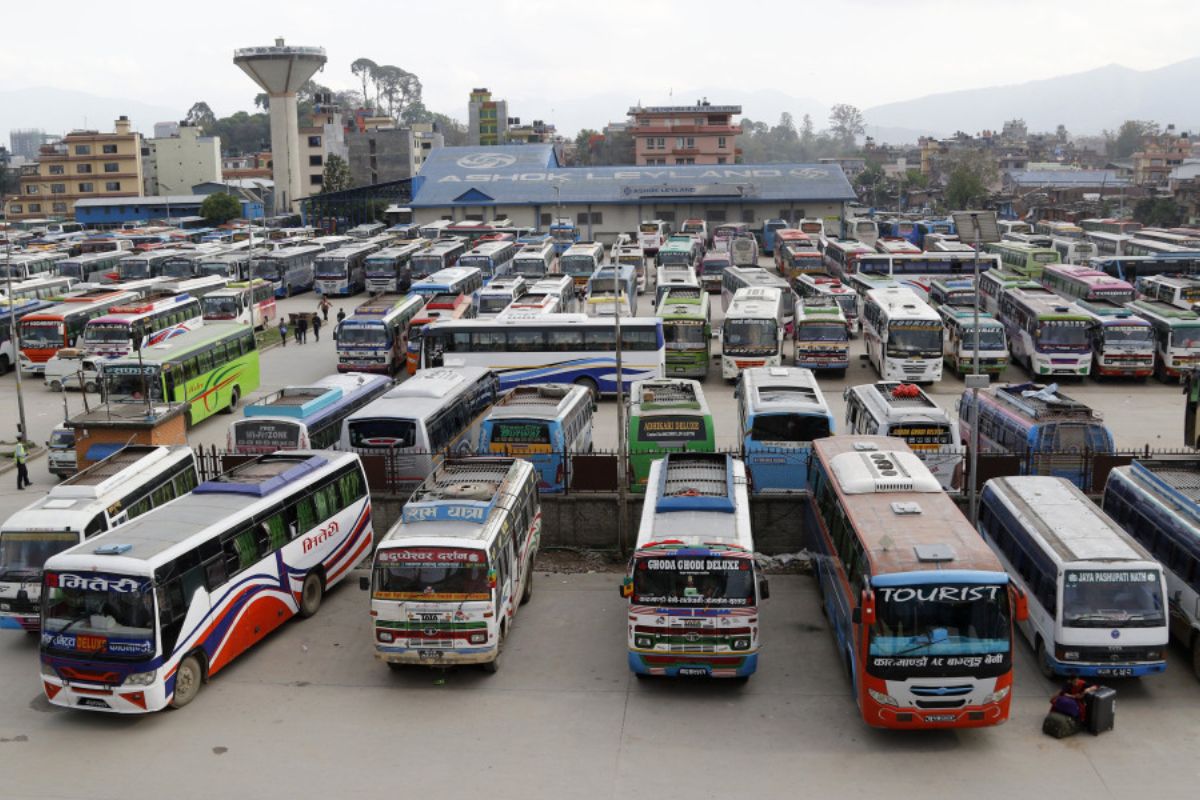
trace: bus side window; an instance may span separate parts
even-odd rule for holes
[[[87,525],[84,532],[84,538],[86,539],[105,531],[108,528],[104,512],[99,512]]]

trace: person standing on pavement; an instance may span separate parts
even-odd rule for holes
[[[17,489],[22,490],[33,483],[29,478],[27,466],[27,451],[23,434],[19,432],[16,446],[13,452],[13,457],[17,467]]]
[[[299,315],[296,323],[297,331],[297,340],[300,345],[306,343],[308,324],[308,319],[304,314]]]
[[[344,320],[346,316],[345,309],[339,308],[336,318],[337,323],[340,325],[343,320]]]
[[[328,322],[329,313],[331,305],[326,297],[322,296],[319,305],[319,309],[322,315],[324,322]],[[316,333],[316,326],[314,326],[314,333]]]
[[[281,338],[281,346],[286,347],[288,332],[288,326],[285,318],[281,317],[279,321],[278,327]]]
[[[322,320],[320,316],[313,315],[312,325],[315,341],[320,342],[320,331],[322,324]]]

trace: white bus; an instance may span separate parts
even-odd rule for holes
[[[526,293],[526,282],[524,277],[518,275],[514,277],[506,277],[494,278],[475,294],[475,317],[481,319],[493,319]]]
[[[577,294],[583,295],[589,278],[603,262],[604,251],[603,245],[597,242],[580,242],[572,245],[559,257],[558,270],[560,274],[570,276],[574,282]]]
[[[200,301],[188,294],[154,295],[126,304],[112,306],[105,315],[89,320],[85,326],[80,346],[88,354],[112,357],[123,356],[147,346],[158,344],[180,333],[199,328],[203,323]]]
[[[435,272],[413,282],[410,288],[411,293],[424,297],[427,302],[434,296],[440,294],[463,295],[470,299],[483,285],[482,274],[478,268],[456,267],[449,267]],[[426,251],[424,255],[434,250],[436,246]]]
[[[937,479],[944,490],[957,491],[963,487],[963,453],[957,418],[942,408],[927,394],[915,385],[896,382],[879,382],[849,387],[843,392],[846,403],[846,433],[876,436],[887,436],[903,439]]]
[[[1125,244],[1133,239],[1132,235],[1104,231],[1092,230],[1086,232],[1086,238],[1094,246],[1096,257],[1118,257],[1125,256]]]
[[[250,275],[271,282],[277,297],[290,297],[294,293],[312,288],[315,280],[315,259],[327,251],[312,239],[305,245],[280,249],[266,253],[260,253],[252,258],[250,266]]]
[[[375,555],[371,578],[360,578],[360,586],[371,591],[372,636],[376,657],[394,669],[406,664],[442,667],[477,663],[487,673],[495,673],[518,608],[532,598],[534,561],[540,544],[541,516],[535,469],[525,460],[500,458],[471,458],[447,461],[430,474],[404,506],[401,518],[381,540]]]
[[[438,240],[442,235],[443,230],[453,224],[452,220],[446,219],[440,219],[421,225],[419,231],[422,238],[429,240]]]
[[[259,277],[249,281],[231,283],[222,288],[207,294],[200,301],[204,321],[230,321],[251,325],[257,329],[266,327],[277,315],[276,297],[272,285]]]
[[[795,311],[796,293],[786,278],[758,267],[729,267],[722,272],[722,306],[726,313],[735,296],[736,292],[744,288],[761,287],[771,287],[779,290],[783,308],[783,318],[786,323],[793,319]]]
[[[932,383],[941,379],[943,362],[942,357],[944,325],[938,313],[908,288],[873,289],[867,293],[863,311],[862,327],[869,360],[883,379]]]
[[[1107,677],[1138,676],[1165,671],[1169,636],[1167,590],[1162,568],[1155,558],[1067,479],[1047,476],[1021,476],[990,479],[981,492],[978,528],[1015,583],[1028,596],[1029,618],[1018,626],[1035,649],[1037,666],[1048,679],[1059,675]]]
[[[611,264],[599,267],[588,280],[585,299],[585,308],[588,316],[599,317],[612,317],[615,311],[623,317],[636,316],[638,295],[636,281],[636,268],[626,264]]]
[[[350,316],[337,325],[334,334],[337,352],[339,372],[377,372],[395,376],[406,367],[410,326],[425,308],[426,300],[422,295],[412,294],[401,296],[387,295],[379,296],[357,307]]]
[[[412,281],[411,257],[430,246],[427,240],[419,239],[379,250],[367,257],[364,266],[367,289],[373,294],[390,293],[403,293],[408,291]]]
[[[878,224],[872,220],[860,218],[846,218],[844,226],[846,233],[845,238],[859,242],[870,248],[875,248],[880,238]]]
[[[37,631],[43,565],[49,557],[188,493],[198,484],[194,453],[188,445],[174,447],[133,445],[118,449],[91,466],[52,487],[47,494],[9,517],[0,527],[0,627]]]
[[[690,268],[674,268],[667,266],[657,267],[655,282],[655,308],[657,309],[670,289],[680,287],[692,288],[699,291],[701,287],[698,278]]]
[[[359,240],[367,240],[383,234],[387,228],[386,224],[378,222],[360,224],[346,231],[346,236]]]
[[[726,311],[720,333],[722,378],[733,381],[745,368],[781,365],[785,330],[783,301],[779,290],[772,287],[739,288]]]
[[[528,282],[539,281],[551,275],[554,266],[555,252],[553,242],[548,239],[543,242],[526,244],[512,259],[511,270],[513,274],[523,276]]]
[[[325,296],[350,296],[364,290],[366,286],[365,262],[368,257],[380,249],[379,244],[362,241],[320,254],[318,254],[314,262],[315,275],[314,290]]]
[[[94,283],[112,283],[116,275],[116,267],[118,262],[129,253],[120,250],[114,251],[84,253],[58,262],[57,271],[59,275],[69,277],[81,282]]]
[[[660,248],[670,236],[672,225],[664,220],[643,220],[639,226],[637,243],[641,248],[644,254],[648,256],[655,256]]]
[[[473,267],[479,269],[487,282],[496,277],[504,277],[511,272],[513,259],[517,252],[518,247],[514,241],[479,241],[469,250],[460,255],[457,264],[462,267]]]
[[[41,664],[43,688],[52,705],[129,715],[185,706],[195,698],[204,683],[293,615],[312,617],[320,608],[324,594],[339,583],[370,550],[374,539],[365,477],[357,455],[327,451],[287,451],[249,461],[198,487],[189,495],[46,561],[42,609]]]
[[[428,247],[410,256],[411,279],[415,282],[442,271],[455,266],[460,255],[467,251],[466,241],[460,238],[451,238],[435,241]]]
[[[1089,259],[1098,255],[1095,245],[1087,239],[1081,238],[1053,238],[1050,246],[1059,253],[1062,263],[1079,265],[1087,264]]]

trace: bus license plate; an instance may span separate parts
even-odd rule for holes
[[[678,675],[686,677],[690,676],[701,677],[708,677],[708,669],[696,667],[681,667],[678,671]]]
[[[443,651],[428,649],[419,649],[417,652],[419,658],[424,659],[430,659],[435,660],[443,658]]]
[[[105,701],[97,698],[89,698],[85,697],[79,699],[77,703],[78,706],[90,707],[108,709],[112,707]]]
[[[923,719],[927,722],[954,722],[957,716],[950,714],[936,714],[934,715],[926,715]]]
[[[1131,677],[1135,674],[1132,668],[1105,668],[1097,670],[1096,675],[1100,677]]]

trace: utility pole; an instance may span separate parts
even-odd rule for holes
[[[20,354],[20,345],[18,334],[17,321],[12,293],[12,267],[11,263],[12,233],[11,223],[7,219],[7,213],[5,217],[6,299],[9,313],[10,339],[13,350],[13,365],[15,377],[19,419],[19,434],[22,439],[28,438],[25,411],[23,400]],[[6,208],[7,197],[0,194],[0,208]]]
[[[617,473],[618,477],[618,516],[617,523],[618,545],[621,556],[627,552],[626,534],[626,483],[627,479],[626,460],[628,447],[624,405],[623,374],[620,316],[621,310],[620,296],[619,265],[613,263],[614,305],[615,352],[616,362],[618,441]]]

